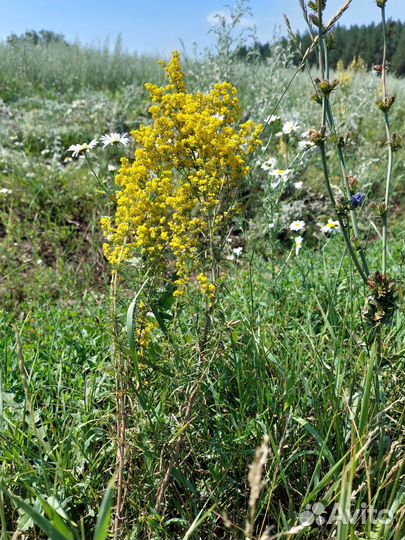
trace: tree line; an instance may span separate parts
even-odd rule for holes
[[[332,68],[335,68],[340,59],[346,67],[352,62],[353,58],[360,56],[364,61],[368,69],[372,69],[374,65],[381,63],[383,51],[383,33],[381,24],[372,23],[367,25],[353,25],[348,28],[343,26],[337,26],[331,35],[329,56]],[[390,71],[398,76],[405,76],[405,22],[388,20],[388,54]],[[298,65],[302,59],[302,55],[311,44],[311,38],[308,32],[296,35],[297,39],[283,38],[278,42],[287,47],[294,43],[294,63]],[[254,50],[262,59],[269,58],[278,51],[274,44],[257,42],[252,48],[242,47],[238,48],[237,55],[241,58],[248,56]],[[315,64],[317,60],[315,53],[309,57],[309,62]]]

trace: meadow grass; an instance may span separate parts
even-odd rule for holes
[[[257,539],[280,534],[303,539],[352,538],[401,540],[404,535],[404,438],[403,397],[405,345],[401,271],[404,259],[403,201],[403,154],[399,153],[394,166],[394,209],[388,256],[390,272],[399,282],[398,308],[391,325],[384,329],[379,352],[373,344],[373,332],[360,316],[367,293],[347,255],[342,237],[320,238],[318,222],[332,213],[325,199],[319,157],[310,152],[295,173],[304,184],[304,191],[287,188],[276,202],[267,177],[258,165],[244,192],[245,213],[231,247],[243,236],[243,255],[225,262],[226,278],[208,336],[207,361],[202,367],[198,360],[205,302],[197,291],[174,313],[168,334],[156,329],[138,380],[127,344],[125,320],[137,273],[130,265],[121,280],[117,309],[117,340],[124,363],[127,394],[124,538],[244,538],[250,490],[259,491],[249,529]],[[93,162],[106,185],[98,185],[84,161],[65,162],[68,145],[90,139],[110,130],[131,130],[147,120],[148,101],[142,83],[162,80],[154,61],[147,58],[129,58],[117,48],[113,54],[58,44],[35,50],[3,44],[0,52],[2,137],[0,164],[2,184],[10,193],[0,193],[1,293],[2,298],[0,396],[1,417],[0,434],[1,476],[0,521],[3,538],[47,538],[14,495],[61,527],[60,520],[81,539],[92,536],[103,495],[116,469],[116,393],[110,317],[109,270],[101,250],[100,216],[110,213],[114,203],[106,191],[114,186],[114,173],[107,164],[118,166],[122,151],[108,149]],[[334,95],[337,121],[342,131],[352,130],[355,144],[348,150],[348,165],[365,183],[369,200],[383,195],[385,139],[372,97],[378,84],[371,74],[356,73]],[[279,65],[233,62],[231,75],[240,92],[243,110],[257,121],[270,114],[295,70],[282,58]],[[309,99],[312,88],[305,73],[299,73],[277,111],[283,122],[296,120],[304,131],[317,125],[318,109]],[[337,501],[343,508],[391,510],[395,520],[383,526],[359,515],[353,524],[317,523],[304,527],[300,515],[320,502],[328,515]],[[213,60],[186,63],[191,88],[208,88],[222,76]],[[362,232],[368,239],[369,262],[377,267],[381,258],[376,218],[363,208]],[[248,468],[265,435],[268,439],[268,459],[256,486],[249,485]],[[274,133],[263,160],[275,154],[285,168],[291,164],[297,145],[291,136],[287,153]],[[295,248],[287,227],[292,220],[304,218],[307,224],[303,247],[297,257],[288,254]],[[403,81],[390,77],[387,85],[398,100],[391,121],[397,131],[404,113]],[[182,444],[162,506],[157,510],[156,497],[179,438]],[[184,425],[185,404],[196,380],[201,383],[190,421]],[[42,498],[58,513],[59,520],[45,511]],[[338,170],[337,159],[330,154],[332,170]],[[277,217],[275,230],[267,227]]]

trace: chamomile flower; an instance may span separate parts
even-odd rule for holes
[[[297,257],[299,253],[299,252],[302,247],[303,238],[302,236],[298,236],[296,237],[295,238],[295,253]]]
[[[240,257],[243,251],[243,247],[241,246],[237,247],[232,249],[232,254],[227,257],[227,259],[231,261],[236,260]]]
[[[269,172],[269,174],[272,176],[276,177],[280,180],[284,182],[286,182],[288,179],[289,175],[293,172],[292,169],[274,169]]]
[[[72,157],[77,157],[81,154],[87,153],[88,152],[94,148],[98,143],[97,139],[93,139],[90,143],[86,143],[71,145],[68,149],[69,152],[72,152]]]
[[[276,165],[276,159],[273,157],[271,157],[261,164],[261,168],[266,171],[268,171],[274,169]]]
[[[331,236],[336,234],[336,233],[340,232],[340,228],[339,223],[338,221],[329,220],[324,226],[321,226],[320,231],[327,236]]]
[[[271,115],[267,117],[266,118],[264,121],[265,124],[269,124],[270,125],[280,120],[280,117],[275,115]]]
[[[282,128],[282,133],[287,135],[297,131],[299,128],[299,124],[296,122],[290,121],[286,121],[288,122],[285,122]]]
[[[116,145],[121,144],[125,146],[129,144],[130,140],[127,133],[122,134],[114,132],[111,132],[111,133],[101,136],[100,141],[103,145],[103,149],[104,148],[110,145]]]
[[[298,232],[302,231],[305,227],[305,222],[302,220],[296,220],[292,222],[289,227],[292,232]]]

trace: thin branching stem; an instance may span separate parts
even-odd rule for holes
[[[354,263],[356,268],[365,284],[367,281],[367,277],[361,265],[354,249],[347,231],[347,227],[343,220],[341,215],[337,212],[336,214],[338,219],[339,225],[341,229],[343,236],[345,242],[349,253]],[[335,210],[336,210],[336,205],[330,181],[328,167],[327,162],[325,142],[321,142],[320,147],[322,160],[322,164],[325,181],[328,194]]]
[[[367,276],[359,260],[351,242],[346,225],[340,213],[336,212],[336,213],[343,236],[349,253],[363,281],[367,284]],[[322,80],[325,76],[325,67],[327,70],[328,58],[326,53],[324,50],[325,45],[324,43],[322,23],[322,7],[321,2],[318,2],[318,27],[319,67]],[[336,204],[330,180],[327,161],[325,140],[322,140],[319,145],[321,153],[322,165],[326,186],[330,200],[335,210],[336,211]],[[329,101],[327,96],[323,94],[322,101],[322,116],[321,131],[325,130],[328,113],[330,113]]]
[[[339,144],[337,144],[337,152],[341,170],[343,185],[346,197],[350,200],[350,190],[347,176],[347,168],[345,156],[343,150]],[[329,98],[325,95],[326,105],[326,116],[329,128],[335,132],[335,126],[331,104]],[[356,212],[352,208],[349,212],[354,234],[358,238],[360,238],[360,232]],[[365,254],[365,250],[363,246],[360,246],[359,251],[360,256],[365,274],[369,276],[369,269]]]
[[[382,247],[382,273],[386,275],[387,267],[387,247],[388,225],[388,209],[393,169],[393,152],[391,144],[391,136],[389,119],[388,115],[388,111],[384,111],[384,121],[387,140],[388,154],[388,158],[386,182],[384,204],[385,202],[385,211],[383,215]],[[387,100],[386,78],[387,62],[387,33],[385,15],[385,6],[381,6],[381,9],[383,36],[384,44],[383,46],[382,75],[382,90],[384,104]]]

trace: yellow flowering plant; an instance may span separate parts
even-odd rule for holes
[[[238,210],[237,195],[245,176],[249,173],[248,157],[260,144],[261,125],[248,121],[238,126],[241,116],[237,90],[228,82],[216,84],[210,93],[187,93],[185,78],[181,68],[179,52],[174,51],[170,63],[162,62],[168,83],[164,88],[148,83],[146,87],[153,103],[149,110],[152,117],[152,125],[143,125],[131,133],[137,144],[134,162],[124,159],[116,179],[119,189],[116,195],[117,206],[114,218],[103,218],[102,225],[106,240],[104,247],[106,257],[116,269],[135,254],[140,255],[144,265],[157,275],[174,284],[176,297],[183,295],[190,280],[194,277],[201,291],[211,297],[215,296],[218,263],[224,239]]]
[[[151,97],[151,122],[131,132],[136,144],[134,160],[123,158],[117,177],[116,207],[114,216],[103,218],[101,222],[105,238],[104,252],[112,267],[113,339],[116,363],[117,409],[117,504],[115,530],[119,532],[119,524],[123,513],[125,492],[123,486],[125,464],[127,392],[132,387],[143,410],[149,410],[149,399],[145,392],[146,387],[141,366],[151,366],[149,355],[153,357],[160,348],[154,348],[153,331],[159,325],[168,341],[166,345],[172,346],[170,334],[165,323],[175,296],[184,296],[191,281],[204,296],[206,308],[201,332],[197,331],[198,366],[205,366],[209,344],[222,257],[227,236],[239,211],[239,192],[249,171],[249,156],[259,147],[262,126],[252,121],[241,123],[241,112],[236,88],[229,82],[218,84],[208,93],[188,93],[178,51],[174,51],[169,62],[161,62],[167,78],[167,86],[145,85]],[[143,281],[128,309],[127,324],[129,350],[136,376],[136,383],[128,372],[129,365],[122,355],[117,319],[118,276],[124,276],[125,263],[132,263],[134,258],[138,260],[137,268]],[[202,379],[201,373],[191,389],[184,414],[188,423]],[[159,487],[156,504],[159,509],[169,482],[174,462],[172,460]],[[172,456],[177,460],[185,431],[176,441]]]

